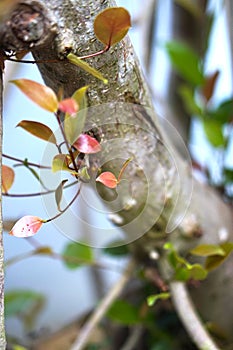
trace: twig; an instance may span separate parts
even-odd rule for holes
[[[192,340],[196,345],[199,350],[221,350],[214,342],[205,328],[198,315],[194,305],[190,297],[186,287],[184,283],[175,281],[170,283],[170,289],[173,302],[175,308],[184,326]]]
[[[104,316],[111,305],[115,301],[122,291],[126,284],[130,278],[135,268],[135,264],[133,260],[130,260],[127,266],[119,280],[113,286],[107,294],[102,300],[98,306],[98,307],[91,316],[87,322],[81,330],[76,340],[73,344],[70,350],[83,350],[87,344],[95,328]]]
[[[134,349],[137,344],[138,343],[143,331],[143,327],[141,325],[133,328],[131,333],[126,342],[121,349],[122,350],[130,350]]]

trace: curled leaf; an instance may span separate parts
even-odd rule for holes
[[[101,183],[105,185],[107,187],[112,189],[117,187],[118,181],[114,174],[110,172],[102,172],[96,179],[96,181]]]
[[[8,166],[4,165],[2,165],[2,192],[6,194],[11,187],[14,181],[15,173],[14,175],[14,170]]]
[[[68,180],[67,179],[62,181],[61,182],[57,188],[55,192],[55,198],[58,210],[61,211],[60,203],[61,203],[63,192],[63,188],[65,184]]]
[[[22,120],[21,122],[17,124],[17,127],[22,127],[22,128],[30,133],[35,136],[46,141],[56,144],[56,139],[54,135],[52,130],[47,126],[39,122],[26,120]]]
[[[58,108],[58,101],[56,95],[52,89],[47,86],[41,84],[31,80],[27,79],[19,79],[15,80],[9,81],[14,84],[30,99],[38,105],[46,110],[50,112],[56,112]]]
[[[23,238],[24,237],[30,237],[34,235],[40,228],[44,222],[45,221],[40,218],[35,216],[31,216],[30,215],[22,217],[20,220],[19,219],[13,227],[9,234],[14,236],[17,237]]]
[[[75,55],[71,53],[70,52],[67,56],[68,60],[73,64],[79,66],[79,67],[87,72],[93,76],[101,80],[106,84],[108,83],[108,80],[105,78],[103,76],[99,71],[92,67],[86,62],[81,59]]]
[[[129,12],[125,8],[119,7],[111,7],[113,8],[108,8],[98,14],[95,19],[94,24],[94,30],[97,37],[104,44],[109,47],[117,43],[124,38],[128,31],[131,26],[131,22]]]
[[[78,138],[73,145],[77,150],[83,153],[87,154],[96,153],[100,151],[101,149],[100,143],[94,138],[86,134],[81,134]]]
[[[59,104],[58,109],[63,112],[66,113],[67,113],[72,116],[73,115],[78,112],[78,109],[79,107],[76,101],[72,98],[68,98],[59,102]]]

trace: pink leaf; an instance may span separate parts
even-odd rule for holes
[[[98,141],[94,138],[86,134],[81,134],[78,138],[73,145],[76,149],[83,153],[87,154],[96,153],[100,151],[101,149],[101,147]]]
[[[78,112],[78,105],[76,101],[72,98],[68,98],[59,102],[59,104],[58,109],[63,112],[66,113],[70,114],[68,115],[73,115]]]
[[[30,215],[22,217],[20,220],[19,219],[13,227],[9,234],[14,236],[17,237],[23,238],[24,237],[30,237],[34,235],[40,228],[44,222],[41,218],[35,216],[31,216]]]
[[[118,181],[113,173],[109,172],[104,172],[100,174],[96,179],[97,182],[101,182],[103,184],[107,187],[112,189],[117,187]]]

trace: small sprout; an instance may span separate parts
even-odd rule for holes
[[[56,112],[58,108],[58,100],[53,90],[47,86],[43,85],[31,80],[27,79],[19,79],[15,80],[9,81],[14,84],[30,99],[38,105],[46,110],[50,112]]]
[[[101,182],[103,184],[107,187],[113,189],[117,187],[118,183],[118,181],[114,174],[110,172],[104,172],[100,174],[96,179],[97,182]]]
[[[29,237],[30,237],[37,233],[40,228],[45,221],[38,217],[34,216],[27,215],[18,220],[9,233],[11,235],[22,238]]]
[[[72,116],[78,112],[79,107],[76,101],[72,98],[68,98],[59,102],[58,109],[62,112],[67,113]]]
[[[86,134],[81,134],[78,138],[74,143],[73,146],[79,151],[83,153],[88,154],[96,153],[102,150],[99,142],[94,138]]]
[[[101,182],[103,184],[107,187],[113,189],[117,187],[117,186],[120,182],[123,174],[127,166],[132,160],[134,158],[130,158],[126,160],[123,165],[118,176],[118,178],[116,178],[114,174],[108,171],[106,172],[101,173],[96,179],[97,182]]]

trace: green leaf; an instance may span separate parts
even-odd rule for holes
[[[170,293],[168,292],[162,292],[164,293],[160,293],[152,295],[151,294],[148,298],[147,296],[147,302],[148,306],[152,306],[159,300],[166,300],[170,298]]]
[[[195,280],[203,280],[207,277],[208,273],[209,272],[205,269],[199,264],[194,264],[190,266],[189,265],[190,274],[190,278],[194,279]]]
[[[5,295],[5,313],[7,317],[15,316],[19,316],[19,314],[23,313],[27,313],[36,306],[39,302],[40,305],[43,300],[44,302],[44,297],[42,294],[31,291],[25,290],[14,290],[16,291],[6,292]]]
[[[220,245],[220,247],[224,250],[225,254],[224,256],[215,255],[207,257],[205,264],[205,266],[206,270],[210,271],[218,267],[226,260],[233,250],[233,243],[231,242],[227,242]]]
[[[60,184],[58,186],[55,192],[55,198],[58,210],[61,211],[60,205],[62,198],[63,192],[63,188],[65,184],[68,180],[66,179],[64,180],[62,180]]]
[[[226,184],[231,183],[233,182],[233,169],[229,168],[224,168],[224,181]]]
[[[108,82],[109,81],[105,78],[103,76],[99,71],[92,67],[87,63],[75,55],[71,53],[70,52],[67,56],[68,60],[73,64],[76,65],[93,76],[99,79],[105,83],[103,84],[107,84]]]
[[[51,129],[47,126],[41,123],[35,121],[23,120],[21,122],[17,124],[17,127],[21,127],[33,135],[41,139],[52,143],[56,145],[56,139]]]
[[[131,26],[131,22],[129,12],[125,8],[119,7],[111,7],[113,8],[108,8],[99,13],[96,17],[94,23],[94,30],[97,37],[102,43],[109,47],[117,43],[122,40],[128,31]]]
[[[72,145],[77,139],[79,135],[83,132],[86,119],[87,111],[87,101],[86,94],[88,87],[89,86],[85,86],[75,91],[75,92],[72,96],[72,97],[77,103],[79,107],[79,111],[73,116],[71,116],[68,114],[65,115],[64,126],[65,134],[69,143]]]
[[[91,264],[93,261],[93,253],[91,248],[85,245],[84,245],[77,243],[69,243],[65,248],[63,252],[64,262],[66,266],[70,269],[75,269],[85,264]]]
[[[111,319],[125,325],[131,325],[139,323],[141,320],[138,309],[137,307],[123,300],[118,300],[114,302],[114,303],[110,308],[107,313],[107,316]]]
[[[203,84],[205,80],[199,57],[190,47],[183,43],[175,41],[167,43],[165,47],[167,52],[174,67],[178,71],[182,77],[193,85],[198,86]]]
[[[191,274],[188,268],[186,266],[184,267],[179,267],[175,269],[175,272],[174,279],[180,281],[188,281],[190,278]]]
[[[207,244],[203,244],[197,246],[190,251],[191,254],[199,256],[205,257],[213,255],[217,255],[224,256],[225,254],[224,250],[218,245]]]
[[[125,241],[113,241],[115,242],[111,242],[107,247],[106,246],[103,250],[104,253],[109,255],[116,256],[124,256],[128,254],[129,254],[129,250],[127,244],[126,246]]]
[[[74,175],[78,175],[76,171],[72,169],[69,168],[70,159],[69,155],[65,154],[58,154],[53,158],[52,165],[52,172],[65,171],[67,171]]]
[[[202,111],[200,107],[196,102],[195,100],[194,93],[193,89],[186,85],[181,85],[179,88],[179,93],[182,98],[185,108],[190,115],[198,115],[196,116],[202,115]]]
[[[80,180],[82,180],[84,182],[89,182],[90,178],[90,176],[88,172],[88,170],[86,166],[82,167],[79,171],[79,176]]]
[[[217,109],[210,111],[208,111],[208,117],[217,121],[222,124],[224,124],[228,123],[233,120],[233,99],[227,99],[220,104]]]
[[[58,108],[58,101],[56,96],[53,90],[47,86],[43,85],[31,80],[27,79],[19,79],[15,80],[9,81],[14,84],[30,99],[38,105],[46,110],[50,112],[56,112]]]
[[[226,145],[226,141],[224,137],[221,123],[217,122],[214,120],[209,119],[205,119],[204,121],[203,119],[203,126],[206,136],[208,140],[212,145],[213,146],[217,148],[218,147],[223,147]]]

